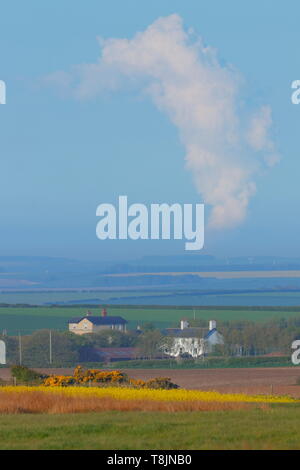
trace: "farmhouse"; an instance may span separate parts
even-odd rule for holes
[[[178,357],[184,354],[187,354],[195,358],[203,356],[208,353],[212,352],[215,345],[220,345],[224,344],[224,338],[217,330],[216,325],[216,321],[213,320],[209,321],[209,326],[208,330],[201,328],[193,327],[195,328],[190,328],[188,320],[184,319],[180,321],[180,328],[163,329],[163,335],[170,339],[165,342],[164,353],[173,357]]]
[[[83,317],[78,318],[74,318],[69,321],[69,331],[78,335],[88,334],[93,333],[97,333],[101,331],[109,329],[114,330],[125,332],[126,328],[127,321],[119,316],[108,316],[107,312],[104,308],[100,316],[93,316],[91,312],[87,312],[87,314]]]

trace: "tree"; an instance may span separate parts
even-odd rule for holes
[[[22,338],[22,362],[24,365],[36,367],[49,367],[50,363],[50,332],[47,330],[43,330],[35,332],[31,335]],[[79,347],[77,343],[78,340],[68,333],[60,333],[52,330],[51,337],[52,361],[51,365],[60,366],[65,366],[69,365],[72,366],[78,362],[79,358]]]
[[[96,334],[91,335],[90,342],[93,347],[130,347],[135,346],[137,340],[136,336],[132,333],[125,333],[117,330],[113,330],[109,329],[110,330],[104,330]]]
[[[141,356],[151,359],[155,357],[159,354],[162,355],[162,350],[164,343],[164,338],[161,334],[159,330],[151,330],[147,331],[140,336],[138,340],[138,345],[139,351]]]
[[[141,327],[142,331],[151,331],[155,330],[155,325],[151,322],[148,322],[144,323]]]

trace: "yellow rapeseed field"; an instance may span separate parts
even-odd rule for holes
[[[288,396],[254,395],[226,393],[222,393],[215,391],[206,391],[177,389],[173,390],[137,389],[122,387],[86,387],[78,386],[58,387],[36,386],[29,387],[25,386],[5,386],[1,388],[1,392],[10,392],[14,393],[27,392],[43,392],[46,394],[62,394],[66,396],[82,398],[86,397],[109,398],[120,400],[142,400],[162,402],[193,402],[197,401],[201,402],[244,403],[300,403],[300,401]]]

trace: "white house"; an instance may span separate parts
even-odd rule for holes
[[[126,328],[127,321],[121,317],[117,316],[108,316],[105,308],[102,312],[101,316],[93,316],[89,311],[84,317],[74,318],[69,321],[69,331],[78,335],[93,333],[99,333],[100,331],[109,329],[114,330],[125,332]]]
[[[202,356],[208,353],[212,352],[214,346],[224,344],[224,338],[217,330],[216,325],[216,321],[213,320],[209,321],[209,326],[208,330],[204,331],[206,329],[194,327],[190,328],[188,320],[184,319],[180,321],[180,328],[167,329],[163,330],[163,334],[171,339],[165,343],[164,353],[173,357],[178,357],[184,354],[188,354],[194,358]]]

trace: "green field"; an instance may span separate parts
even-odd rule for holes
[[[241,449],[300,449],[300,432],[299,428],[300,412],[299,405],[273,405],[267,409],[254,409],[238,411],[218,411],[179,413],[125,412],[111,412],[63,415],[0,415],[0,450],[37,449],[87,449],[125,450],[132,449],[138,450]]]
[[[182,288],[167,286],[156,288],[150,284],[148,288],[141,287],[105,288],[98,289],[48,290],[32,291],[28,290],[20,291],[0,291],[0,304],[21,304],[47,306],[50,305],[75,305],[92,304],[96,306],[104,303],[117,306],[123,304],[135,306],[149,306],[153,305],[162,306],[192,306],[228,306],[251,306],[256,308],[256,306],[283,306],[295,306],[299,308],[300,304],[300,291],[294,289],[290,290],[270,289],[265,291],[257,289],[244,291],[236,289],[234,284],[230,290],[222,289],[199,289],[190,287],[186,288]]]
[[[0,303],[10,303],[38,305],[43,305],[59,303],[79,302],[80,304],[97,301],[102,302],[109,302],[120,297],[126,299],[137,297],[142,299],[144,297],[158,296],[158,291],[142,290],[135,290],[129,289],[127,290],[106,290],[86,291],[82,290],[74,291],[25,292],[13,292],[15,293],[3,292],[0,293]],[[172,293],[168,291],[159,292],[159,297],[160,296],[166,296]]]
[[[52,328],[51,329],[63,330],[67,329],[67,323],[70,318],[84,316],[89,308],[75,306],[69,307],[38,307],[0,307],[0,331],[7,330],[8,334],[16,335],[19,331],[24,334],[28,334],[35,330]],[[180,319],[184,317],[193,319],[194,313],[193,308],[159,307],[125,307],[108,307],[108,313],[111,315],[119,315],[125,318],[129,323],[129,329],[150,322],[160,328],[178,326]],[[195,309],[195,318],[207,320],[214,319],[218,321],[234,321],[249,320],[257,322],[262,322],[277,318],[294,318],[300,316],[299,309],[295,308],[262,309],[245,307],[235,308],[209,308]],[[94,314],[100,314],[100,307],[91,308]]]

